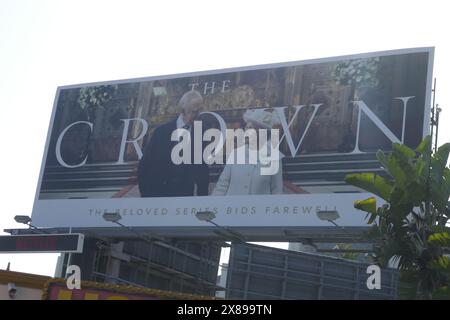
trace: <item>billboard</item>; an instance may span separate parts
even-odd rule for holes
[[[319,220],[315,213],[322,210],[338,210],[338,223],[347,226],[365,226],[364,215],[354,213],[353,201],[368,196],[360,190],[345,183],[344,175],[355,172],[383,172],[375,157],[376,150],[390,150],[393,142],[401,142],[415,148],[429,129],[430,100],[433,48],[417,48],[284,63],[60,87],[57,91],[33,211],[34,224],[41,227],[89,227],[112,226],[101,218],[104,212],[119,212],[127,225],[147,227],[197,227],[206,225],[194,217],[197,211],[213,211],[216,215],[215,222],[223,226],[247,227],[330,226],[329,222]]]

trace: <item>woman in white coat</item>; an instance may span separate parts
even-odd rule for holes
[[[278,160],[271,161],[279,161],[278,165],[278,169],[276,173],[272,175],[265,175],[261,174],[261,167],[267,167],[271,164],[261,160],[259,156],[255,164],[250,164],[249,161],[244,164],[235,164],[230,159],[235,159],[235,153],[239,153],[241,147],[245,149],[246,158],[249,159],[249,150],[252,146],[247,143],[231,152],[227,160],[227,162],[211,195],[247,195],[270,194],[283,194],[283,178],[281,160],[283,155],[279,153]],[[275,124],[277,124],[276,115],[260,109],[246,110],[243,117],[246,124],[246,129],[254,128],[255,129],[272,129]],[[277,148],[275,152],[279,152]]]

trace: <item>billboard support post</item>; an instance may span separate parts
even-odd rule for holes
[[[437,151],[438,145],[439,121],[440,112],[443,110],[439,107],[439,104],[436,104],[436,110],[435,123],[436,127],[435,142],[435,152]]]
[[[164,247],[166,247],[174,251],[182,254],[188,256],[192,257],[196,259],[201,259],[201,257],[190,253],[188,253],[168,243],[160,237],[156,236],[156,240],[152,240],[152,239],[145,236],[136,231],[134,228],[127,226],[117,221],[115,221],[107,220],[114,223],[125,229],[130,231],[135,234],[138,238],[150,244],[155,243]]]
[[[434,135],[434,152],[436,152],[438,147],[438,136],[439,124],[439,120],[440,112],[443,110],[438,106],[440,105],[435,102],[436,88],[436,79],[435,77],[432,91],[433,95],[432,100],[431,121],[431,136],[432,140]],[[436,131],[434,134],[434,129],[434,127]]]
[[[431,116],[431,121],[430,119],[431,127],[431,139],[433,139],[434,133],[434,129],[436,126],[436,133],[435,138],[436,136],[434,148],[435,152],[437,149],[437,138],[438,124],[437,120],[439,116],[439,112],[435,101],[436,91],[436,78],[434,78],[433,86],[432,91],[432,97]],[[433,146],[430,147],[433,149]]]
[[[68,256],[67,264],[66,269],[66,278],[67,278],[71,275],[67,272],[68,270],[70,265],[71,267],[72,263],[72,252],[70,252]],[[72,232],[72,228],[70,226],[69,230],[69,234],[73,233]]]
[[[200,255],[196,255],[188,252],[169,244],[166,240],[162,240],[160,237],[156,236],[154,241],[153,239],[143,235],[138,232],[133,228],[125,225],[118,221],[122,218],[120,214],[115,212],[108,212],[103,215],[103,220],[114,223],[125,229],[130,231],[134,233],[140,239],[151,245],[154,243],[168,248],[183,255],[192,257],[199,260],[201,265],[206,265],[211,262],[206,261],[204,250],[201,250]],[[145,277],[148,278],[150,267],[150,257],[148,256],[146,268],[146,273]],[[201,276],[197,274],[198,275],[195,276],[199,287],[201,284]],[[151,251],[147,252],[150,255]],[[199,290],[199,288],[196,289]]]

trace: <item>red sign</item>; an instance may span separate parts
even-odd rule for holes
[[[18,238],[16,242],[16,249],[19,251],[27,250],[28,251],[37,250],[41,250],[46,249],[51,251],[56,250],[56,240],[58,240],[54,237],[34,236],[36,237],[29,238],[31,237],[25,238],[27,237]]]
[[[42,234],[38,235],[34,234],[20,235],[14,235],[0,236],[0,253],[11,252],[37,252],[41,253],[46,252],[72,252],[81,253],[82,251],[84,240],[84,235],[77,233],[73,233],[69,234]]]

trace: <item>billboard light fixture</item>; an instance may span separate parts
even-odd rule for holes
[[[50,233],[37,227],[32,225],[31,222],[32,220],[30,216],[24,215],[16,215],[14,218],[14,219],[17,223],[21,223],[26,225],[30,228],[34,230],[39,233],[48,234]]]
[[[195,213],[195,217],[196,216],[198,220],[202,221],[206,221],[211,222],[214,218],[215,220],[216,216],[214,212],[210,211],[199,211]]]
[[[103,219],[106,221],[115,223],[122,219],[121,215],[117,212],[104,212],[103,215]]]
[[[341,217],[339,215],[339,214],[337,210],[320,210],[316,212],[317,217],[321,220],[330,222],[331,223],[342,230],[343,231],[348,234],[350,234],[346,228],[337,224],[335,221],[336,220]]]
[[[32,220],[29,216],[25,215],[16,215],[14,218],[14,220],[18,223],[20,223],[28,225]]]
[[[317,211],[316,214],[317,216],[320,220],[329,221],[331,222],[337,220],[340,216],[337,210],[324,210],[320,211]]]

